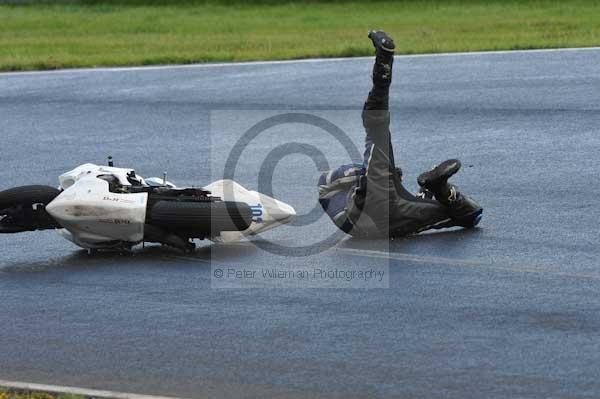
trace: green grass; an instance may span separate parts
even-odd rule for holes
[[[6,390],[0,388],[0,399],[84,399],[84,397],[82,396],[67,394],[53,394],[42,392],[35,392],[16,390]]]
[[[523,1],[477,0],[457,1],[332,1],[328,2],[302,1],[293,3],[273,1],[251,2],[218,0],[208,1],[79,1],[22,5],[0,4],[0,70],[24,70],[117,65],[133,65],[333,57],[372,55],[372,49],[365,33],[371,28],[384,28],[395,37],[399,53],[423,53],[486,50],[544,48],[600,45],[600,1],[585,0]]]

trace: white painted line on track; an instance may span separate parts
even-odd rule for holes
[[[337,247],[333,247],[331,250],[338,253],[346,255],[379,259],[395,260],[423,264],[461,267],[492,271],[533,274],[550,277],[561,277],[594,280],[600,280],[600,274],[588,273],[565,272],[553,270],[548,270],[549,265],[526,265],[494,262],[493,260],[487,261],[480,259],[465,259],[444,257],[428,256],[398,252],[391,252],[351,248]],[[222,266],[228,265],[224,262],[210,259],[203,259],[191,256],[179,255],[170,255],[165,258],[195,263],[213,264]],[[249,242],[244,242],[245,246],[253,245]]]
[[[40,384],[24,382],[0,380],[0,387],[11,389],[14,389],[30,391],[40,391],[52,393],[79,395],[89,397],[113,399],[181,399],[181,398],[161,396],[127,393],[104,390],[98,390],[75,387],[52,385]]]
[[[522,265],[498,264],[494,262],[475,259],[467,259],[427,256],[404,253],[357,249],[336,247],[335,251],[343,254],[364,257],[404,261],[419,263],[440,265],[462,267],[475,268],[485,270],[536,274],[540,275],[586,279],[600,280],[600,274],[588,273],[579,273],[548,270],[546,265],[540,265],[536,266],[532,265]]]
[[[213,68],[286,64],[318,63],[325,62],[336,62],[360,59],[369,59],[374,58],[371,56],[359,57],[317,58],[289,60],[255,61],[216,63],[174,64],[147,66],[115,67],[81,68],[34,71],[1,72],[0,77],[5,77],[25,75],[60,74],[79,73],[102,72],[124,72],[147,71],[168,70]],[[536,53],[570,52],[587,51],[600,51],[600,47],[578,47],[576,48],[561,48],[518,50],[478,51],[468,52],[413,54],[404,54],[396,55],[395,58],[400,59],[422,58],[435,57],[454,57],[511,54]]]

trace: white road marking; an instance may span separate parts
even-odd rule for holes
[[[419,255],[399,252],[388,252],[384,251],[337,247],[332,247],[331,251],[347,255],[371,258],[382,259],[405,261],[422,264],[429,264],[447,266],[462,267],[493,271],[497,271],[534,274],[556,277],[563,277],[583,279],[600,280],[600,274],[588,273],[565,272],[553,270],[548,270],[549,265],[526,265],[494,262],[493,260],[487,261],[483,259],[467,259]],[[170,255],[165,258],[197,263],[195,262],[219,265],[227,265],[227,263],[210,259],[203,259],[191,256],[177,255]],[[236,243],[236,245],[245,246],[253,246],[251,241]]]
[[[89,397],[113,399],[181,399],[181,398],[161,396],[127,393],[104,390],[98,390],[75,387],[52,385],[39,384],[33,383],[13,381],[0,380],[0,387],[30,391],[40,391],[52,393],[79,395]]]
[[[220,63],[173,64],[148,66],[114,67],[80,68],[35,71],[26,71],[4,72],[0,73],[0,77],[8,76],[31,75],[54,74],[82,73],[97,72],[122,72],[145,71],[208,68],[222,67],[253,66],[285,64],[332,62],[336,62],[360,59],[372,59],[372,55],[362,57],[319,58],[289,60],[255,61]],[[414,54],[396,55],[395,59],[404,58],[408,59],[413,58],[436,57],[471,56],[506,54],[535,53],[569,52],[586,51],[600,51],[600,47],[580,47],[576,48],[562,48],[519,50],[482,51],[466,52],[442,53]]]
[[[588,273],[579,273],[555,271],[546,269],[547,265],[516,265],[503,264],[477,259],[467,259],[427,256],[404,253],[357,249],[336,247],[334,251],[349,255],[382,259],[407,261],[417,263],[421,263],[450,266],[475,268],[479,269],[505,271],[520,273],[528,273],[553,276],[600,280],[600,274]]]

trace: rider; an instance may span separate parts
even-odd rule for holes
[[[402,186],[402,171],[396,167],[390,138],[389,89],[392,78],[392,69],[395,43],[384,31],[370,31],[369,36],[373,43],[376,55],[372,78],[373,86],[364,105],[362,115],[363,125],[366,131],[366,146],[363,165],[344,165],[321,175],[319,181],[319,202],[336,225],[346,233],[360,237],[393,237],[409,235],[431,229],[459,226],[470,228],[478,224],[482,216],[482,207],[462,193],[447,180],[461,168],[460,160],[446,160],[431,170],[420,175],[417,180],[422,190],[415,197]]]

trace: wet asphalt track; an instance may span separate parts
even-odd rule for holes
[[[458,156],[466,166],[455,181],[485,206],[481,229],[430,234],[391,242],[346,240],[319,255],[282,257],[248,244],[201,248],[191,256],[156,247],[131,255],[104,254],[91,258],[51,231],[0,237],[0,378],[15,380],[190,397],[302,397],[592,398],[600,396],[600,274],[598,226],[598,154],[600,150],[600,50],[397,58],[391,106],[396,157],[405,171],[406,184],[414,191],[416,174],[448,156]],[[307,112],[333,121],[357,146],[362,138],[359,109],[369,87],[370,59],[115,71],[86,71],[0,75],[1,186],[6,187],[35,183],[56,185],[57,174],[86,161],[102,162],[107,155],[147,176],[168,171],[171,180],[181,184],[205,184],[221,174],[228,152],[244,131],[265,117],[288,112]],[[213,289],[210,280],[215,268],[380,268],[389,271],[389,289],[309,289],[298,282],[296,289]],[[256,189],[257,173],[271,148],[290,141],[313,144],[322,150],[330,166],[349,161],[338,142],[319,129],[298,123],[273,128],[249,145],[236,168],[236,181]],[[296,154],[284,157],[275,169],[273,184],[275,195],[307,214],[316,202],[315,181],[320,173],[308,157]],[[308,227],[284,227],[266,236],[274,245],[295,246],[314,243],[334,231],[323,217]]]

